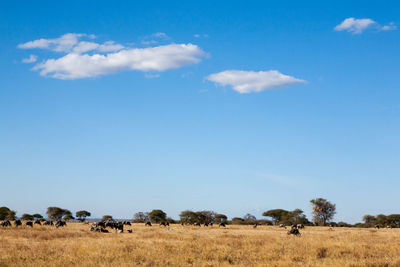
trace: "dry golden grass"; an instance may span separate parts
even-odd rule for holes
[[[224,229],[215,226],[211,228],[172,225],[170,229],[157,226],[149,227],[137,224],[132,226],[133,233],[94,233],[89,231],[89,226],[78,223],[69,223],[67,227],[62,229],[46,226],[36,226],[32,229],[24,227],[20,228],[0,228],[0,266],[134,266],[138,265],[149,266],[226,266],[230,265],[245,266],[400,266],[400,229],[366,229],[344,228],[310,227],[303,229],[301,237],[288,236],[285,229],[263,225],[254,230],[251,226],[228,226]]]

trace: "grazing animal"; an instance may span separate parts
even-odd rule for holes
[[[41,225],[41,224],[40,220],[35,220],[34,223],[35,224]]]
[[[256,227],[257,229],[258,224],[257,223],[253,225],[254,230]]]
[[[288,235],[292,235],[299,236],[300,238],[301,234],[297,228],[298,227],[293,227],[287,232]]]
[[[388,229],[392,229],[393,227],[390,225],[387,226]]]
[[[226,227],[226,223],[223,223],[223,222],[219,224],[219,227]]]
[[[304,225],[302,224],[298,224],[297,227],[299,229],[304,229]]]
[[[56,228],[67,226],[65,221],[58,220],[55,224]]]
[[[145,226],[152,226],[151,222],[149,221],[148,220],[145,224]]]
[[[22,224],[21,220],[15,220],[14,222],[16,227],[23,225]]]
[[[127,221],[122,222],[124,223],[122,224],[127,225],[131,226],[131,222]]]
[[[43,225],[47,225],[52,226],[54,225],[53,222],[54,221],[48,220],[47,220],[43,222]]]
[[[32,221],[28,221],[24,224],[27,226],[33,227],[33,222]]]
[[[209,225],[212,227],[214,223],[212,221]]]
[[[280,224],[279,227],[281,228],[285,228],[286,230],[286,225],[284,224]]]
[[[200,228],[201,224],[200,222],[196,222],[195,221],[194,226],[199,226]]]
[[[377,229],[380,229],[380,226],[379,225],[375,225],[376,230]]]
[[[3,228],[4,227],[12,226],[10,221],[8,220],[1,222],[0,224]]]
[[[127,230],[128,233],[132,233],[132,230],[130,229]]]
[[[169,226],[169,222],[162,222],[161,221],[160,226],[166,226],[164,227]]]

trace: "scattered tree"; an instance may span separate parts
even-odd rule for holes
[[[91,213],[85,210],[80,210],[82,211],[77,211],[76,213],[76,217],[78,220],[83,222],[84,220],[85,222],[86,217],[90,217],[91,215]]]
[[[166,221],[166,213],[161,210],[157,209],[156,210],[152,210],[149,214],[149,217],[152,222],[159,223],[165,221]]]
[[[134,221],[134,222],[139,223],[143,223],[149,221],[149,214],[146,212],[139,212],[135,213],[133,217]]]
[[[3,206],[4,207],[0,207],[0,220],[5,220],[11,210],[7,207]]]
[[[280,223],[284,223],[288,218],[288,216],[290,212],[286,210],[282,209],[272,209],[274,210],[269,210],[263,213],[262,216],[273,218],[272,219],[275,225]]]
[[[318,198],[310,201],[312,206],[313,214],[313,220],[315,224],[321,225],[325,225],[332,220],[336,212],[336,205],[331,203],[327,200],[323,198]]]
[[[48,218],[52,219],[53,220],[61,220],[64,216],[69,214],[72,215],[72,214],[69,210],[60,208],[58,207],[48,207],[46,214],[47,214]]]
[[[226,215],[222,214],[216,214],[215,217],[215,223],[227,223],[227,219],[228,219]]]
[[[34,219],[40,219],[38,220],[43,219],[43,216],[41,214],[35,213],[37,214],[34,214],[32,215]]]
[[[72,214],[67,214],[62,218],[66,221],[74,220],[75,219]]]
[[[22,215],[21,218],[23,220],[34,220],[34,219],[33,215],[27,214],[26,213]]]
[[[102,221],[104,222],[109,220],[113,220],[113,217],[110,215],[105,215],[102,217]]]

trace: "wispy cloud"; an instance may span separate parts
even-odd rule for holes
[[[142,38],[141,44],[146,45],[154,45],[164,41],[164,42],[169,40],[171,39],[166,33],[162,32],[158,32],[151,35],[147,36],[146,36]]]
[[[334,28],[335,31],[346,31],[355,34],[360,34],[364,32],[365,30],[375,28],[373,29],[384,31],[394,30],[398,27],[392,22],[387,25],[383,26],[380,25],[375,21],[371,19],[367,18],[362,19],[358,19],[351,17],[347,18]]]
[[[262,71],[257,71],[227,70],[218,73],[212,74],[206,77],[206,79],[213,82],[223,86],[229,85],[232,86],[232,89],[240,93],[260,92],[265,90],[283,87],[293,85],[299,83],[305,82],[304,80],[298,79],[291,76],[285,75],[276,70]]]
[[[84,34],[65,34],[59,38],[53,39],[40,39],[18,45],[20,49],[45,49],[58,52],[63,52],[67,54],[61,57],[48,59],[35,65],[32,69],[40,72],[40,75],[60,79],[76,79],[94,77],[129,70],[136,70],[146,72],[159,72],[182,67],[188,65],[199,63],[206,53],[197,46],[192,44],[172,44],[153,47],[141,48],[127,48],[112,41],[109,41],[101,44],[88,41],[79,41],[83,37],[94,38],[96,37]],[[159,76],[159,73],[151,73],[145,77],[154,77]],[[162,33],[158,33],[157,36],[165,37]]]
[[[22,62],[25,63],[33,63],[37,61],[37,56],[32,54],[29,56],[29,58],[22,59]]]

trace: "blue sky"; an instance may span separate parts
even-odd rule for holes
[[[293,209],[302,208],[310,218],[310,198],[323,197],[337,204],[336,220],[359,221],[364,214],[399,213],[400,131],[400,32],[399,1],[329,1],[245,1],[180,1],[168,2],[96,1],[38,1],[8,1],[0,9],[0,156],[1,204],[23,213],[44,212],[48,206],[60,206],[74,211],[87,208],[96,217],[108,214],[129,219],[135,212],[161,208],[174,218],[184,209],[219,211],[231,217],[252,213],[260,219],[263,211],[275,208]]]

